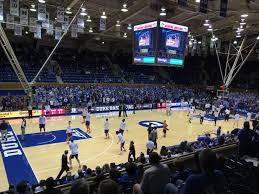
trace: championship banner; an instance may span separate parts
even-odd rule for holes
[[[49,14],[47,11],[46,16],[45,22],[44,20],[42,23],[42,27],[47,29],[48,27],[49,29]]]
[[[220,7],[220,16],[224,17],[228,16],[227,15],[228,1],[229,0],[221,0]]]
[[[30,17],[29,20],[29,27],[30,25],[29,30],[31,32],[36,32],[37,31],[36,26],[37,28],[37,19],[33,17]]]
[[[77,32],[77,25],[75,24],[73,24],[71,30],[71,37],[73,38],[77,38],[78,37]]]
[[[19,16],[19,0],[10,0],[10,14],[14,16]]]
[[[62,24],[62,29],[63,31],[67,31],[68,30],[69,22],[69,16],[64,16],[64,20]]]
[[[18,36],[22,36],[22,26],[19,24],[15,24],[14,28],[15,26],[14,31],[14,35]]]
[[[207,11],[208,7],[208,0],[200,0],[200,7],[199,11],[202,13],[207,13],[208,9]]]
[[[100,25],[99,30],[101,31],[105,31],[106,29],[106,19],[102,18],[100,18]]]
[[[61,22],[61,24],[64,20],[64,7],[58,6],[57,9],[57,22]]]
[[[45,21],[46,19],[46,4],[38,3],[38,20],[41,21]]]
[[[62,34],[62,30],[61,27],[56,27],[55,30],[55,40],[59,40],[60,39]]]
[[[14,16],[9,14],[7,14],[7,19],[6,28],[9,29],[14,29]]]
[[[37,25],[36,30],[36,32],[34,34],[34,38],[39,39],[41,39],[41,25]]]
[[[46,33],[49,35],[53,35],[54,34],[53,30],[54,32],[53,25],[53,21],[49,21],[49,27],[47,29]]]
[[[22,8],[20,10],[20,24],[24,25],[28,25],[28,9]]]
[[[187,6],[187,0],[178,0],[178,5],[183,6]]]
[[[0,2],[0,21],[4,21],[3,8],[3,2]]]
[[[80,15],[79,15],[77,19],[78,32],[81,33],[85,32],[84,31],[85,24],[84,21],[84,17]]]

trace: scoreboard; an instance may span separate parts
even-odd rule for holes
[[[133,51],[133,64],[140,64],[159,65],[176,66],[180,67],[184,65],[184,61],[186,49],[188,33],[188,27],[180,25],[162,21],[156,21],[134,26]]]

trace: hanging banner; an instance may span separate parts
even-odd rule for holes
[[[0,21],[3,21],[4,20],[3,9],[3,2],[0,2]]]
[[[28,9],[21,8],[20,11],[20,24],[24,25],[28,25]]]
[[[37,19],[33,17],[30,17],[29,20],[29,27],[30,25],[29,30],[31,32],[36,32],[37,31],[36,26],[37,28]]]
[[[46,29],[49,28],[49,14],[47,11],[46,16],[45,22],[44,20],[42,23],[42,27]]]
[[[229,0],[221,0],[220,5],[220,16],[224,17],[228,16],[227,15],[228,1]]]
[[[48,27],[46,32],[47,32],[48,35],[53,35],[54,34],[53,29],[53,21],[49,21],[49,27]]]
[[[55,40],[59,40],[60,39],[62,34],[62,30],[61,27],[56,27],[55,30]]]
[[[19,0],[10,0],[10,14],[14,16],[19,16]]]
[[[100,18],[100,26],[99,30],[101,31],[105,31],[106,29],[106,19]]]
[[[207,11],[208,7],[208,0],[200,0],[200,7],[199,11],[202,13],[207,13],[208,9]]]
[[[77,38],[78,37],[77,32],[77,25],[75,24],[73,24],[71,28],[71,37],[73,38]]]
[[[62,29],[63,31],[67,31],[68,30],[69,22],[69,16],[64,16],[64,20],[62,24]]]
[[[9,29],[14,29],[14,16],[9,14],[7,14],[7,19],[6,28]]]
[[[61,24],[64,20],[64,7],[58,6],[57,9],[57,22],[61,22]]]
[[[22,26],[19,24],[15,24],[14,33],[14,35],[18,36],[22,36]]]
[[[34,38],[39,39],[41,39],[41,25],[37,25],[36,30],[36,32],[34,34]]]
[[[183,6],[187,6],[187,0],[178,0],[178,5]]]
[[[46,19],[46,4],[38,3],[38,20],[41,21],[45,21]]]

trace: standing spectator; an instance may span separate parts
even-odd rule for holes
[[[221,134],[221,126],[219,126],[216,132],[217,137],[219,137]]]
[[[8,122],[5,121],[5,119],[3,119],[1,124],[0,125],[0,129],[2,140],[6,140],[7,142],[7,133],[9,125]]]
[[[56,179],[59,179],[65,170],[66,172],[69,171],[68,160],[67,156],[68,154],[68,150],[66,150],[65,150],[63,155],[62,153],[61,164],[61,169]]]
[[[133,194],[143,194],[141,193],[148,194],[162,194],[167,183],[169,183],[170,179],[170,171],[167,165],[161,164],[160,163],[160,156],[155,152],[154,152],[150,154],[149,159],[151,166],[150,168],[145,171],[142,180],[140,184],[135,184],[133,188]]]
[[[119,106],[119,117],[121,117],[122,107],[121,103]]]

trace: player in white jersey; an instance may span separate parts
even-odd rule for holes
[[[235,124],[237,128],[238,126],[239,121],[240,117],[240,116],[237,112],[234,116],[234,123],[233,127],[235,127]]]
[[[246,119],[247,121],[251,121],[252,113],[251,112],[247,112],[247,116]]]
[[[211,105],[212,104],[208,103],[206,104],[205,105],[206,113],[208,114],[210,109]]]
[[[217,110],[215,110],[214,113],[214,120],[215,126],[216,126],[219,115],[219,111]]]
[[[73,131],[72,130],[71,121],[68,121],[68,125],[66,131],[67,139],[66,140],[68,144],[71,139],[72,141],[72,133]]]
[[[166,103],[166,114],[167,116],[171,116],[171,103],[172,102],[168,101]]]
[[[125,140],[122,134],[118,131],[116,131],[116,133],[118,137],[118,143],[120,143],[120,151],[126,151],[125,146],[124,148],[125,142]]]
[[[46,117],[42,114],[39,118],[39,123],[40,132],[41,134],[43,128],[44,132],[45,134],[45,127],[46,121]]]
[[[82,123],[86,123],[85,122],[87,112],[87,108],[84,108],[82,111],[82,115],[83,119]]]
[[[69,146],[71,153],[70,157],[69,158],[70,168],[72,168],[72,159],[75,158],[76,158],[77,161],[79,165],[79,168],[81,168],[80,159],[79,161],[78,154],[78,144],[72,139],[69,145]]]
[[[192,120],[194,115],[194,109],[192,107],[189,111],[188,115],[189,117],[189,122],[190,124]]]
[[[126,119],[122,119],[122,121],[120,125],[119,132],[120,133],[123,135],[124,131],[126,130],[129,131],[126,129],[127,127],[125,120]]]
[[[230,110],[228,109],[226,109],[225,112],[225,121],[229,121]]]
[[[85,123],[87,131],[87,133],[91,133],[90,124],[91,115],[90,112],[87,111],[86,114]]]
[[[105,139],[109,139],[109,131],[110,125],[107,117],[106,120],[104,124],[104,127]]]
[[[22,118],[21,129],[21,140],[24,141],[25,131],[26,126],[26,122],[25,118]]]
[[[207,111],[203,110],[202,111],[200,114],[200,124],[203,124],[204,119],[206,112]]]

